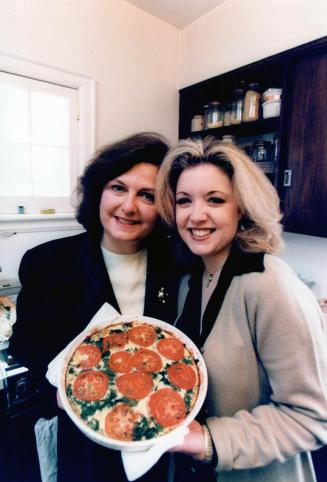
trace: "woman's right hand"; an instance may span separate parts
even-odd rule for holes
[[[189,428],[189,432],[185,437],[182,443],[169,451],[174,452],[180,452],[188,455],[192,457],[196,460],[203,461],[205,458],[205,440],[203,430],[201,424],[195,420],[193,420],[188,427]]]

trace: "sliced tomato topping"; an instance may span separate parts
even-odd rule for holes
[[[142,372],[153,372],[161,370],[162,366],[162,361],[160,357],[157,353],[152,350],[141,348],[134,353],[133,360],[134,365],[136,369]]]
[[[128,373],[126,372],[130,372],[133,367],[133,357],[129,352],[123,351],[118,351],[111,355],[108,361],[108,366],[114,371]]]
[[[167,358],[174,361],[180,361],[184,356],[184,346],[182,342],[175,338],[164,338],[166,339],[161,339],[157,344],[157,348],[160,354],[161,354]]]
[[[103,350],[106,351],[113,347],[116,347],[123,348],[126,344],[128,340],[126,332],[119,332],[115,333],[112,333],[108,335],[103,338]]]
[[[101,351],[96,345],[90,344],[81,344],[77,349],[74,355],[75,361],[79,364],[80,368],[84,369],[91,368],[98,364],[101,359]]]
[[[132,342],[143,347],[145,347],[149,346],[153,344],[155,340],[157,335],[155,330],[152,326],[143,324],[144,325],[139,325],[134,327],[129,330],[128,335],[128,339]]]
[[[133,373],[128,373],[121,376],[116,379],[116,384],[119,391],[122,395],[134,400],[139,400],[143,398],[148,395],[151,391],[153,386],[153,382],[152,378],[149,374],[145,373],[135,372],[131,372]]]
[[[196,382],[196,374],[194,370],[191,366],[184,363],[174,363],[167,369],[168,377],[171,383],[180,388],[187,390],[189,390],[193,388]]]
[[[133,432],[135,424],[141,418],[141,414],[137,412],[134,412],[132,408],[129,405],[121,403],[114,407],[107,415],[105,421],[105,430],[108,436],[120,440],[125,441],[129,441],[133,440]]]
[[[182,421],[186,416],[186,408],[185,403],[181,396],[177,392],[172,389],[168,388],[164,388],[159,390],[155,392],[150,396],[149,405],[150,410],[152,415],[162,427],[170,427],[175,425]]]
[[[81,373],[77,376],[74,382],[73,387],[73,393],[75,397],[81,400],[88,401],[94,401],[102,399],[106,393],[108,388],[109,382],[109,378],[104,372],[100,371],[93,370],[89,370]]]

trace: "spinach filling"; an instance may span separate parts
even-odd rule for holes
[[[85,339],[83,343],[97,346],[102,352],[103,345],[102,338],[99,339],[93,338],[90,336]]]
[[[189,390],[187,390],[185,395],[184,400],[186,407],[188,411],[189,412],[191,408],[191,404],[192,400],[193,390],[191,389]]]
[[[70,397],[76,404],[80,406],[81,409],[80,416],[82,419],[87,420],[90,416],[94,415],[96,411],[101,410],[105,408],[110,408],[119,403],[123,403],[127,404],[132,407],[137,405],[137,401],[132,400],[125,397],[120,397],[114,392],[110,390],[109,396],[104,399],[92,402],[88,402],[80,400],[72,394]],[[68,388],[67,393],[68,395]]]
[[[181,361],[182,363],[187,364],[193,365],[193,364],[192,360],[187,358],[183,358]]]
[[[164,334],[162,332],[161,328],[157,327],[156,326],[155,330],[157,334],[157,339],[161,340],[161,339],[165,338]]]
[[[133,440],[135,441],[145,439],[150,439],[157,436],[163,429],[160,424],[157,423],[152,417],[150,421],[148,421],[144,416],[140,421],[136,423],[133,432]]]
[[[153,378],[158,378],[160,383],[161,382],[164,383],[166,385],[171,386],[171,384],[167,376],[166,369],[171,365],[167,365],[165,369],[166,370],[158,371],[160,372],[155,372],[151,375],[153,375]]]
[[[99,421],[95,419],[90,419],[92,420],[88,421],[87,425],[92,429],[95,431],[98,431],[99,429]]]

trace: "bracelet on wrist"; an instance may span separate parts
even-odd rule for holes
[[[211,461],[212,463],[214,449],[213,451],[213,444],[210,432],[207,426],[208,425],[202,425],[203,432],[204,436],[205,450],[205,458],[202,462],[209,464]]]

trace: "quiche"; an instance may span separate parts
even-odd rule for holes
[[[0,296],[0,343],[8,340],[12,334],[13,330],[12,326],[16,321],[16,303],[8,296]]]
[[[66,367],[65,380],[65,387],[67,398],[71,407],[80,420],[95,432],[103,436],[125,442],[147,440],[164,435],[180,424],[187,416],[194,406],[198,397],[201,378],[197,360],[187,345],[167,329],[138,321],[122,322],[118,321],[87,336],[74,351]]]

